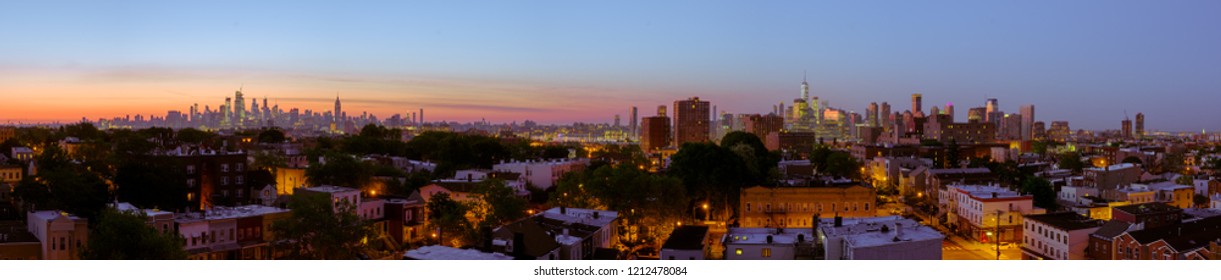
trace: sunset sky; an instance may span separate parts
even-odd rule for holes
[[[1145,113],[1150,130],[1177,131],[1221,130],[1221,1],[705,1],[320,1],[8,1],[0,2],[0,121],[69,121],[187,110],[192,103],[215,108],[242,86],[247,97],[267,98],[283,107],[328,111],[337,93],[350,115],[366,111],[383,118],[424,108],[429,120],[510,122],[531,119],[545,123],[608,122],[634,105],[646,116],[675,100],[697,95],[730,113],[766,113],[777,103],[798,97],[803,71],[807,71],[813,94],[840,108],[863,113],[868,102],[889,102],[897,110],[910,110],[910,93],[923,93],[927,107],[953,102],[960,118],[990,97],[998,98],[1003,111],[1016,113],[1021,104],[1035,104],[1038,121],[1068,120],[1074,129],[1117,129],[1125,114]]]

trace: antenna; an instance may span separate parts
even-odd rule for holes
[[[1127,109],[1124,110],[1125,114],[1125,120],[1129,120],[1129,116],[1127,111],[1125,110]]]

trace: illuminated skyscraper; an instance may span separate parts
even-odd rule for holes
[[[224,106],[221,108],[222,118],[221,126],[227,128],[232,126],[233,122],[232,117],[233,115],[231,111],[232,106],[231,102],[232,102],[231,98],[226,97]]]
[[[913,114],[922,112],[922,94],[919,93],[915,93],[911,95],[912,103],[912,110],[911,110]]]
[[[994,125],[999,125],[1000,120],[1003,116],[999,109],[998,100],[995,98],[988,98],[985,105],[986,110],[984,117],[984,121],[990,122],[996,124]]]
[[[1063,142],[1067,141],[1072,132],[1067,121],[1052,121],[1050,129],[1048,132],[1050,139],[1054,141]]]
[[[951,121],[952,123],[955,119],[955,113],[953,105],[951,101],[949,104],[948,102],[944,110],[944,114],[949,116],[950,123]]]
[[[986,108],[982,107],[977,107],[968,109],[968,122],[982,122],[986,121]]]
[[[234,101],[236,105],[234,109],[235,118],[232,123],[237,127],[243,127],[246,120],[246,109],[243,94],[240,88],[235,94],[235,99]]]
[[[711,115],[710,110],[710,103],[707,101],[702,101],[697,97],[689,98],[691,99],[675,101],[674,108],[675,145],[679,145],[690,142],[704,142],[710,140],[709,121]]]
[[[1035,116],[1034,118],[1035,110],[1034,105],[1030,104],[1020,106],[1020,113],[1022,118],[1021,127],[1021,140],[1025,141],[1032,140],[1034,131],[1033,127]]]
[[[866,125],[871,127],[875,127],[879,126],[878,105],[876,102],[871,102],[867,108],[866,113]]]
[[[803,101],[808,103],[810,101],[809,90],[809,86],[804,73],[803,74],[803,80],[801,86],[801,98]]]

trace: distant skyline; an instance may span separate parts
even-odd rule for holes
[[[653,115],[654,108],[696,95],[729,113],[768,113],[773,105],[798,98],[803,71],[807,72],[812,94],[836,107],[863,114],[869,102],[889,102],[896,112],[910,109],[910,93],[923,93],[925,110],[953,102],[958,119],[966,119],[967,108],[982,107],[986,98],[998,98],[1002,111],[1016,114],[1022,104],[1035,104],[1038,121],[1069,121],[1072,129],[1118,130],[1125,111],[1132,118],[1142,111],[1149,131],[1221,131],[1221,32],[1221,1],[918,1],[855,2],[641,1],[587,2],[559,1],[496,2],[492,1],[399,2],[225,1],[191,3],[148,1],[70,1],[0,2],[0,121],[72,121],[131,115],[164,115],[168,109],[186,112],[191,104],[215,108],[242,86],[247,97],[270,100],[281,107],[328,111],[339,93],[349,116],[367,112],[383,118],[425,109],[428,120],[512,122],[530,119],[543,123],[612,122],[616,113],[626,120],[630,106],[640,107],[640,117]]]

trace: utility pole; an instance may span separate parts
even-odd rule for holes
[[[1001,255],[1000,248],[1000,244],[1001,234],[1000,229],[1001,217],[1002,211],[998,209],[997,212],[996,221],[997,219],[996,226],[996,259],[999,260]]]

